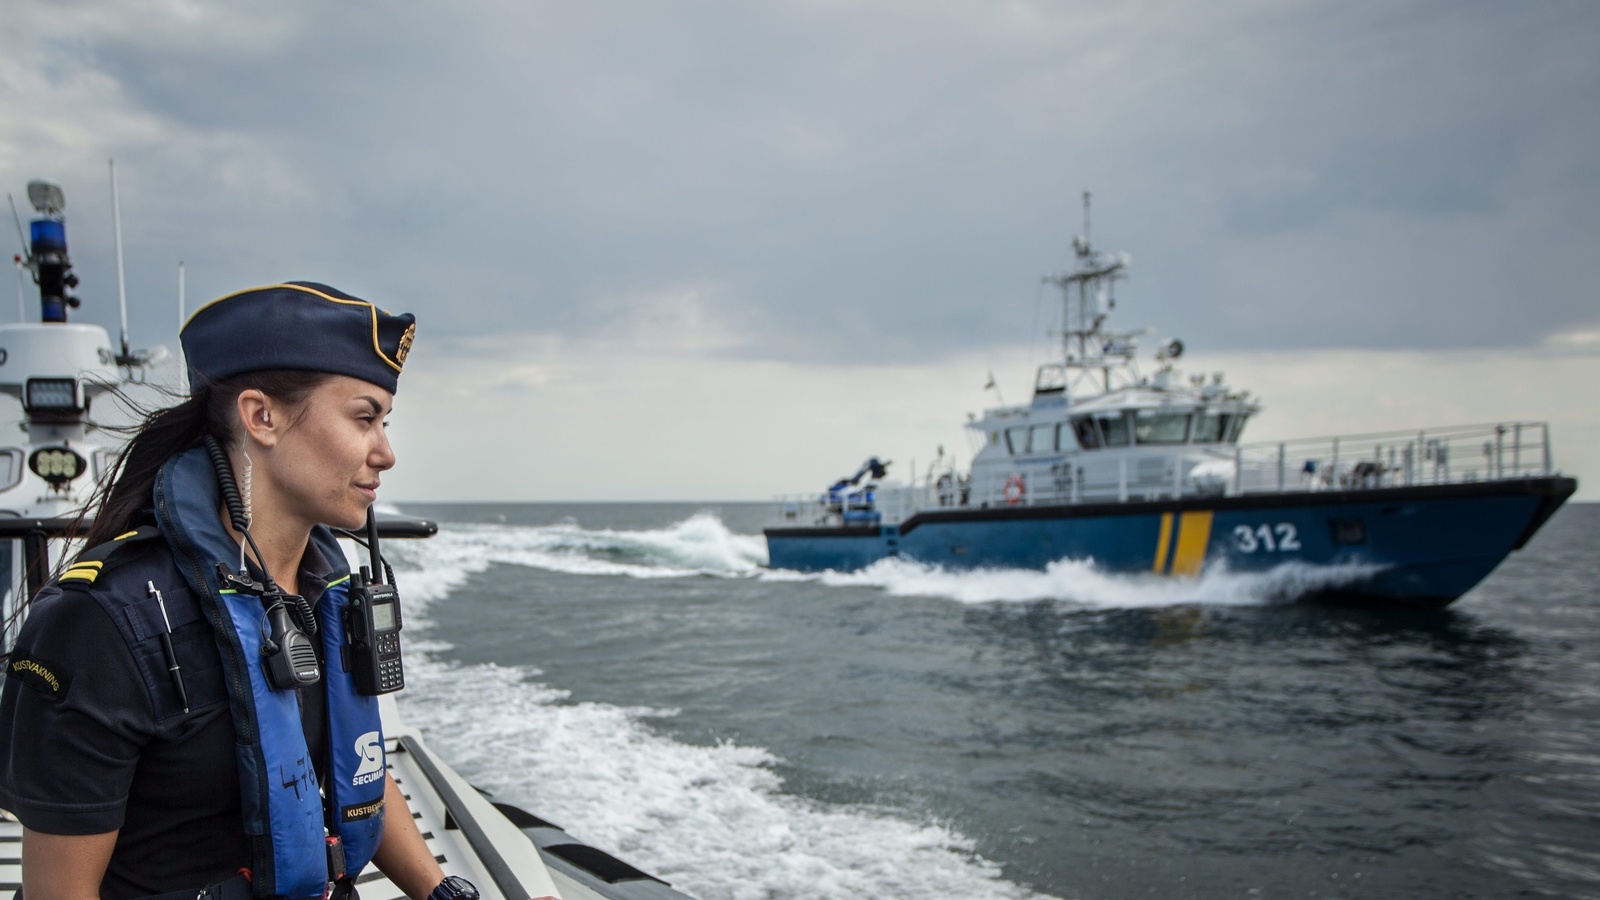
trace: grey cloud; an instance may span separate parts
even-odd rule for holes
[[[1134,279],[1123,294],[1131,324],[1154,324],[1199,348],[1537,345],[1548,333],[1594,324],[1600,125],[1587,111],[1600,84],[1594,52],[1600,19],[1592,4],[1286,4],[642,3],[615,4],[277,4],[205,9],[198,23],[84,3],[63,12],[28,4],[51,42],[25,48],[38,69],[94,72],[165,134],[112,135],[100,152],[119,156],[134,296],[169,298],[176,257],[191,261],[191,300],[279,277],[316,277],[420,314],[428,334],[461,335],[523,329],[591,337],[624,327],[634,298],[715,284],[704,309],[743,338],[706,352],[763,358],[912,360],[1030,338],[1040,276],[1066,263],[1081,188],[1096,190],[1096,243],[1135,253]],[[53,172],[49,151],[0,160],[9,191],[42,174],[66,182],[85,283],[111,297],[102,171]],[[136,332],[171,333],[166,300],[135,309]]]

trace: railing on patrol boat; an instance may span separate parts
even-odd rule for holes
[[[872,510],[875,521],[857,511],[858,524],[895,524],[917,512],[940,509],[1144,501],[1195,497],[1352,490],[1501,481],[1554,475],[1552,449],[1547,422],[1510,422],[1238,444],[1177,444],[1012,458],[1012,467],[990,466],[972,476],[969,484],[958,479],[913,485],[877,485]],[[782,522],[819,526],[849,524],[817,494],[780,497]]]
[[[50,541],[69,538],[88,529],[92,520],[79,521],[76,517],[42,518],[0,517],[0,585],[0,656],[9,653],[29,600],[47,582],[53,571],[54,563],[50,550]],[[377,519],[378,532],[381,539],[432,538],[438,531],[437,523],[427,519],[380,514]]]
[[[1467,483],[1554,475],[1549,427],[1547,422],[1512,422],[1404,432],[1391,432],[1241,446],[1235,457],[1235,479],[1230,494],[1294,490],[1325,490]]]

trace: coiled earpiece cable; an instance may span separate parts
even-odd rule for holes
[[[250,518],[247,514],[226,452],[217,437],[207,435],[203,443],[215,471],[220,492],[232,526],[245,538],[241,548],[241,563],[237,574],[227,571],[226,564],[218,563],[218,569],[224,585],[261,596],[268,627],[262,647],[269,679],[277,690],[308,687],[320,681],[321,671],[313,643],[308,636],[317,634],[318,624],[310,604],[303,596],[288,593],[275,583],[266,568],[263,555],[249,531]],[[262,572],[262,583],[251,579],[245,564],[244,545],[249,548]]]

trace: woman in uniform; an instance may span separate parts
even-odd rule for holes
[[[97,501],[82,552],[37,597],[10,658],[0,704],[0,804],[22,821],[24,889],[28,899],[165,896],[232,898],[352,896],[355,876],[370,861],[414,900],[465,900],[478,894],[465,880],[445,876],[422,839],[402,795],[385,771],[377,698],[360,692],[341,660],[351,575],[330,527],[361,527],[394,456],[384,427],[413,336],[415,321],[321,284],[295,282],[248,290],[221,298],[195,312],[181,333],[193,391],[187,401],[149,416],[126,447]]]

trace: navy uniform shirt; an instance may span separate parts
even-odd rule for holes
[[[116,898],[195,888],[229,878],[251,863],[243,829],[234,726],[215,638],[194,593],[183,583],[164,540],[157,537],[120,551],[91,585],[49,584],[37,597],[8,660],[0,704],[0,803],[30,829],[48,834],[79,835],[120,832],[102,887],[102,897]],[[163,595],[190,706],[185,714],[164,663],[152,664],[147,643],[142,664],[137,639],[144,630],[123,603],[155,603],[146,584],[153,581]],[[307,546],[299,588],[314,605],[331,568],[313,546]],[[326,742],[321,686],[302,691],[302,715],[313,748]]]

